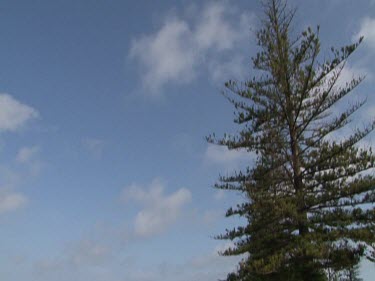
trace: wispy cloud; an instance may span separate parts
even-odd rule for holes
[[[0,94],[0,131],[14,131],[24,126],[25,123],[30,120],[39,116],[39,113],[33,108],[18,101],[9,94]]]
[[[224,72],[236,75],[242,72],[244,64],[243,57],[237,55],[228,59],[224,55],[226,51],[235,49],[242,45],[241,42],[246,42],[250,34],[249,30],[252,17],[248,14],[238,11],[235,6],[225,1],[213,1],[196,10],[197,14],[193,20],[177,16],[167,19],[161,27],[153,34],[144,35],[133,40],[129,53],[130,57],[140,64],[142,84],[147,92],[154,95],[160,94],[160,89],[169,83],[182,84],[190,82],[203,70],[207,71],[212,79],[221,79]]]
[[[40,147],[35,145],[33,146],[25,146],[20,148],[15,158],[15,161],[20,164],[28,168],[28,171],[29,175],[34,176],[38,176],[41,171],[44,164],[40,159],[38,156],[40,152]]]
[[[250,164],[254,161],[255,157],[255,153],[250,153],[245,150],[234,150],[236,149],[231,150],[224,146],[216,145],[209,144],[206,149],[204,154],[203,161],[205,164],[214,165],[219,165],[225,168],[230,169],[238,168],[242,163]]]
[[[68,261],[72,263],[76,266],[93,265],[100,265],[107,261],[111,255],[111,249],[106,245],[99,242],[87,239],[84,239],[75,244],[70,250]]]
[[[134,184],[124,189],[122,196],[123,202],[128,202],[132,201],[142,206],[142,209],[136,214],[134,225],[135,234],[140,237],[146,237],[163,232],[178,219],[185,205],[191,201],[191,192],[185,188],[181,188],[170,194],[165,194],[165,185],[160,179],[155,179],[145,188],[142,186]]]
[[[0,214],[6,213],[12,211],[14,211],[21,208],[25,206],[27,202],[27,198],[22,194],[17,192],[11,191],[4,189],[5,190],[0,190]]]
[[[222,280],[230,272],[234,271],[237,264],[243,256],[223,257],[217,253],[233,246],[232,242],[217,244],[212,250],[197,256],[190,257],[182,264],[178,265],[171,263],[164,263],[159,265],[160,272],[154,272],[154,280],[159,278],[163,280],[175,280],[180,281],[193,280],[197,281],[210,280]]]
[[[85,138],[82,140],[82,144],[87,151],[95,157],[99,159],[102,155],[105,143],[105,141],[101,139],[97,138]]]
[[[362,19],[360,26],[359,32],[355,34],[356,35],[352,38],[357,41],[360,36],[364,36],[364,44],[370,48],[371,50],[375,50],[375,18],[366,17]]]
[[[10,95],[2,93],[0,96],[0,132],[8,131],[12,132],[24,127],[26,123],[32,119],[39,117],[39,114],[37,110],[27,105],[20,102]],[[17,210],[25,206],[28,201],[27,197],[22,193],[15,190],[18,185],[22,182],[25,176],[24,174],[9,167],[9,165],[1,165],[0,168],[1,179],[0,196],[0,214],[1,214]],[[38,172],[40,167],[40,162],[35,160],[35,156],[39,149],[36,145],[32,147],[22,147],[15,156],[15,161],[20,164],[30,166],[30,170],[33,174]]]
[[[18,152],[16,156],[16,161],[20,163],[27,163],[31,161],[36,155],[39,151],[39,147],[37,146],[34,146],[30,147],[22,147]]]
[[[34,280],[52,280],[61,281],[66,280],[67,277],[77,280],[87,279],[92,280],[112,280],[108,264],[113,261],[113,250],[101,241],[87,239],[83,239],[74,242],[64,248],[62,252],[53,257],[46,258],[35,261],[32,265]]]

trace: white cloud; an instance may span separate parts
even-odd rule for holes
[[[133,201],[141,205],[144,208],[137,213],[134,226],[136,235],[142,237],[146,237],[163,232],[167,227],[175,222],[181,214],[183,207],[191,201],[191,193],[187,188],[182,188],[168,195],[164,193],[165,186],[160,180],[156,179],[145,189],[141,186],[134,184],[129,187],[125,188],[122,195],[125,202]]]
[[[107,264],[112,258],[112,253],[110,248],[106,245],[100,243],[100,242],[88,239],[84,239],[76,241],[66,248],[64,250],[61,254],[51,258],[37,261],[34,265],[36,271],[38,275],[44,275],[52,272],[57,275],[60,272],[66,271],[70,272],[75,271],[79,269],[91,267],[101,267]]]
[[[72,247],[71,252],[68,257],[68,262],[74,263],[72,265],[79,266],[89,265],[94,266],[101,265],[107,261],[111,255],[111,249],[107,246],[91,240],[86,239],[81,241]]]
[[[371,102],[368,102],[365,106],[359,109],[357,113],[349,118],[352,121],[341,129],[326,135],[325,140],[336,141],[345,139],[349,135],[353,134],[356,129],[361,128],[366,124],[370,123],[374,115],[371,112]],[[365,79],[362,83],[372,82],[374,75],[368,68],[356,65],[346,62],[345,66],[344,66],[334,87],[334,90],[338,90],[342,88],[346,88],[351,81],[360,77],[365,77]],[[352,94],[347,95],[346,97],[340,100],[329,109],[331,115],[327,120],[330,120],[329,118],[335,118],[341,115],[345,111],[353,105],[370,97],[365,93],[361,93],[360,87],[359,85],[358,89],[354,89]],[[324,82],[324,87],[328,88],[328,82],[332,77],[331,73]],[[355,95],[358,90],[361,95]],[[366,142],[362,142],[363,145]]]
[[[130,56],[137,59],[145,69],[144,77],[142,77],[143,82],[146,89],[151,91],[152,94],[156,93],[164,84],[173,81],[181,83],[188,82],[194,77],[194,68],[198,55],[198,53],[193,44],[191,32],[187,23],[178,19],[174,19],[166,22],[160,30],[154,35],[146,36],[133,42],[130,53]]]
[[[31,260],[32,264],[33,276],[32,280],[64,281],[68,278],[70,280],[87,280],[98,281],[121,280],[122,276],[126,276],[127,267],[132,264],[134,256],[129,257],[126,251],[128,246],[123,236],[124,230],[122,226],[109,223],[102,221],[98,221],[83,232],[81,238],[74,238],[69,241],[65,241],[59,251],[55,251],[54,254],[42,255],[35,260]]]
[[[218,251],[222,251],[234,245],[230,241],[216,246],[212,251],[204,253],[204,252],[199,255],[192,257],[185,261],[185,263],[179,265],[175,265],[166,263],[163,264],[163,275],[156,273],[154,275],[161,278],[154,278],[154,280],[175,280],[180,281],[193,280],[197,281],[210,280],[222,280],[230,272],[235,270],[236,266],[243,256],[222,257],[218,253]]]
[[[205,226],[209,225],[213,225],[218,222],[218,221],[224,217],[224,215],[222,212],[222,210],[207,210],[202,213],[204,214],[197,214],[199,215],[198,219],[200,219],[205,225]]]
[[[353,79],[364,76],[367,77],[365,81],[369,81],[372,77],[372,75],[370,71],[364,68],[353,66],[348,63],[347,62],[341,73],[337,82],[337,86],[340,87],[345,87],[347,83],[350,83]]]
[[[39,147],[37,146],[34,146],[30,147],[22,147],[18,152],[16,156],[16,161],[20,163],[27,163],[31,161],[36,155],[39,151]]]
[[[234,43],[240,39],[241,39],[242,34],[240,34],[239,30],[235,30],[235,28],[231,22],[226,19],[228,7],[228,5],[223,2],[212,2],[203,9],[203,10],[198,23],[196,26],[196,29],[193,35],[194,36],[194,40],[199,49],[206,50],[212,48],[215,50],[219,51],[233,48]]]
[[[204,162],[208,164],[214,164],[223,166],[229,169],[238,168],[239,165],[244,162],[249,165],[254,161],[255,157],[253,153],[250,153],[245,150],[229,150],[226,146],[215,145],[209,144],[205,152],[204,157]]]
[[[19,193],[2,190],[1,192],[0,190],[0,214],[16,210],[26,205],[27,201],[26,197],[23,194]]]
[[[211,76],[214,81],[222,82],[231,79],[237,79],[241,78],[244,74],[246,70],[247,65],[246,64],[246,60],[247,58],[239,53],[234,54],[230,60],[224,61],[214,60],[209,63],[208,66]]]
[[[44,165],[44,164],[38,157],[40,150],[39,146],[31,146],[29,147],[21,147],[18,152],[16,156],[15,161],[19,163],[26,166],[28,169],[29,175],[34,176],[35,176],[39,175]]]
[[[98,241],[88,239],[84,239],[73,242],[55,256],[45,257],[39,260],[34,261],[31,265],[33,271],[31,280],[46,280],[63,281],[67,279],[74,280],[95,280],[99,281],[108,280],[116,280],[111,273],[114,269],[112,263],[114,262],[113,249]]]
[[[217,200],[223,200],[221,199],[225,198],[225,191],[220,189],[219,191],[218,189],[214,195],[214,198]]]
[[[336,90],[341,88],[345,88],[353,79],[357,79],[358,78],[363,77],[366,79],[361,83],[366,83],[372,81],[373,77],[373,73],[365,66],[357,64],[353,65],[353,64],[347,61],[346,61],[344,65],[339,65],[341,66],[339,67],[344,66],[340,73],[336,82],[333,89]],[[338,74],[339,68],[338,68],[333,72],[329,73],[323,81],[322,87],[327,90],[330,85],[331,80],[334,76],[334,75]],[[322,71],[318,68],[318,72]],[[358,97],[355,98],[358,99]]]
[[[353,37],[353,40],[358,40],[359,36],[364,36],[364,44],[368,46],[373,50],[375,49],[375,18],[365,17],[361,22],[360,29],[358,33]]]
[[[230,248],[234,247],[234,243],[230,241],[219,244],[217,245],[216,245],[214,249],[211,253],[207,254],[206,255],[193,258],[190,262],[193,266],[200,268],[203,268],[213,263],[217,263],[221,258],[220,253],[221,253]],[[228,259],[226,256],[224,259]],[[238,260],[238,258],[235,259]]]
[[[100,158],[103,152],[105,142],[101,139],[95,138],[86,138],[82,140],[82,145],[95,157]]]
[[[33,108],[18,101],[11,96],[7,94],[0,94],[0,131],[14,131],[22,127],[25,123],[31,119],[36,118],[39,116],[38,112]]]
[[[225,58],[225,51],[243,46],[250,34],[249,29],[251,16],[238,10],[232,5],[225,1],[213,1],[198,9],[194,19],[188,19],[176,17],[166,20],[160,29],[155,33],[134,39],[128,55],[139,63],[143,71],[141,78],[143,85],[149,94],[158,94],[161,88],[168,83],[186,83],[192,81],[201,70],[207,70],[213,79],[222,78],[222,72],[237,75],[243,71],[243,57]],[[219,67],[221,63],[225,65],[223,69]]]

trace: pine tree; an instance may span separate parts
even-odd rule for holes
[[[314,31],[309,28],[293,39],[290,31],[295,11],[288,8],[284,0],[269,0],[264,3],[265,15],[261,28],[257,33],[257,40],[260,51],[253,59],[253,68],[257,71],[253,78],[245,82],[230,81],[226,83],[225,95],[236,109],[235,121],[241,128],[237,135],[225,135],[221,140],[212,135],[207,138],[208,142],[225,146],[229,149],[240,149],[256,153],[257,158],[255,166],[219,178],[216,188],[240,192],[245,195],[246,201],[227,211],[226,217],[239,216],[246,219],[246,224],[227,231],[216,238],[234,240],[234,247],[223,252],[222,255],[237,255],[246,254],[234,273],[228,275],[227,280],[327,280],[327,270],[340,271],[355,267],[364,255],[370,259],[375,246],[375,192],[375,178],[373,174],[375,159],[371,148],[360,148],[358,143],[375,128],[375,121],[360,129],[355,129],[344,138],[336,138],[335,134],[346,130],[353,116],[365,103],[365,99],[356,102],[338,114],[332,114],[333,109],[338,110],[337,104],[348,96],[362,82],[363,77],[355,78],[343,85],[337,83],[348,59],[361,43],[362,37],[358,42],[338,49],[332,48],[331,59],[320,59],[319,27]]]

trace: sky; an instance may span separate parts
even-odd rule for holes
[[[0,6],[0,177],[0,279],[10,281],[85,281],[188,281],[218,280],[236,267],[239,257],[221,257],[216,253],[231,245],[228,241],[215,240],[215,236],[244,221],[224,218],[225,209],[245,199],[239,194],[221,192],[211,188],[220,176],[250,163],[252,155],[207,144],[205,137],[210,134],[236,133],[239,129],[232,121],[234,109],[222,95],[225,80],[233,79],[244,80],[252,76],[251,59],[256,53],[255,33],[262,17],[262,8],[258,1],[171,1],[37,0],[33,1],[1,0]],[[359,125],[374,116],[375,54],[375,0],[327,0],[305,1],[290,0],[290,5],[297,8],[293,31],[297,34],[308,26],[320,26],[323,58],[329,56],[330,46],[339,46],[356,41],[362,34],[366,39],[345,67],[343,77],[349,79],[356,75],[366,75],[366,79],[353,95],[368,98],[367,103],[355,117]],[[360,273],[365,281],[373,280],[375,266],[363,261]],[[373,135],[364,141],[371,146]]]

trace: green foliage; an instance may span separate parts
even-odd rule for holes
[[[228,231],[216,238],[234,240],[235,246],[222,254],[233,255],[247,254],[234,273],[228,274],[227,281],[242,280],[329,280],[329,271],[338,272],[354,268],[363,256],[373,257],[375,238],[375,201],[373,168],[375,164],[375,157],[371,149],[359,148],[357,144],[375,128],[375,121],[362,129],[357,129],[342,139],[334,139],[334,133],[345,128],[353,114],[364,105],[364,100],[355,103],[336,116],[332,116],[331,110],[360,84],[363,78],[355,78],[340,87],[337,82],[346,62],[362,41],[337,49],[332,47],[332,58],[319,62],[320,43],[318,33],[309,28],[292,40],[290,33],[290,27],[294,14],[294,10],[288,10],[285,2],[281,0],[269,0],[264,4],[265,18],[257,35],[260,51],[253,59],[254,70],[258,70],[258,75],[246,82],[228,81],[225,85],[227,89],[226,96],[236,109],[235,122],[241,126],[240,133],[232,136],[225,135],[223,139],[216,139],[213,135],[207,138],[209,142],[235,149],[243,149],[258,154],[255,166],[221,178],[215,187],[221,189],[239,191],[246,196],[246,201],[226,212],[228,217],[237,215],[247,219],[247,224]]]

